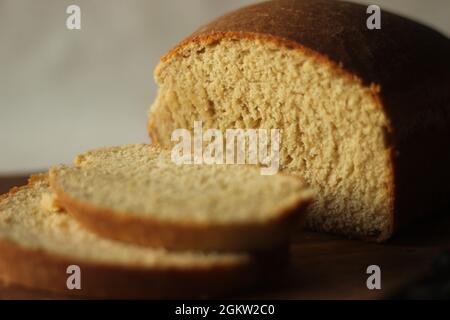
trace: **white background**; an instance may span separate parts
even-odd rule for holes
[[[71,162],[74,155],[94,147],[149,141],[146,132],[146,116],[148,108],[155,96],[156,89],[152,73],[161,55],[202,24],[231,9],[255,2],[255,0],[162,0],[158,1],[142,0],[72,0],[0,0],[0,175],[42,170],[54,164]],[[450,0],[397,0],[375,1],[360,1],[374,4],[417,19],[435,27],[450,37]],[[78,4],[82,11],[82,31],[70,31],[65,28],[66,9],[69,4]]]

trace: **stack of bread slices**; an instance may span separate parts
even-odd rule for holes
[[[153,145],[129,145],[96,150],[77,156],[73,166],[59,166],[51,168],[49,173],[32,176],[27,186],[13,189],[0,199],[0,280],[70,294],[79,294],[92,297],[171,298],[214,296],[222,295],[252,286],[276,273],[274,269],[283,265],[291,231],[298,221],[303,207],[309,202],[310,195],[298,178],[283,175],[263,176],[257,167],[226,165],[219,166],[179,165],[172,162],[170,152]],[[74,266],[80,271],[81,279],[79,287],[71,288],[68,270]]]

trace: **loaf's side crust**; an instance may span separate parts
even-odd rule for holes
[[[272,258],[260,255],[249,256],[249,259],[239,259],[225,262],[212,266],[201,266],[193,268],[174,267],[170,268],[164,267],[151,269],[133,265],[127,266],[79,261],[52,254],[40,249],[31,249],[25,248],[7,239],[0,239],[0,279],[4,282],[17,284],[27,287],[83,297],[106,298],[196,298],[225,295],[254,285],[265,276],[269,276],[271,272],[276,272],[276,267],[282,266],[287,256],[281,247],[278,252],[272,252]],[[66,282],[69,275],[66,271],[69,265],[78,265],[81,269],[81,290],[68,290]],[[44,178],[44,174],[30,177],[30,183],[26,186],[13,188],[9,193],[0,196],[0,201],[19,191],[32,186],[34,182]]]
[[[50,184],[62,206],[84,226],[95,233],[108,238],[151,247],[162,247],[172,250],[190,250],[209,251],[244,252],[248,251],[255,252],[275,249],[279,247],[285,246],[289,243],[291,232],[300,222],[306,207],[311,202],[311,197],[301,198],[290,207],[281,212],[274,218],[263,223],[232,223],[228,224],[204,223],[195,223],[186,220],[172,221],[164,221],[148,217],[142,217],[124,212],[118,212],[108,208],[102,208],[88,203],[84,203],[72,197],[60,188],[54,176],[50,174]]]

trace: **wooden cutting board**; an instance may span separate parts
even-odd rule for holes
[[[306,232],[295,237],[290,253],[291,261],[283,277],[276,285],[239,296],[229,297],[234,298],[300,299],[384,299],[392,297],[409,285],[420,279],[431,271],[433,261],[443,250],[450,249],[450,218],[442,217],[431,222],[421,223],[390,241],[387,245],[354,241],[328,235]],[[0,299],[65,299],[67,296],[13,286],[9,286],[0,283]],[[368,276],[366,270],[369,265],[378,265],[381,270],[381,290],[368,290],[366,283]],[[7,191],[12,185],[22,185],[27,181],[24,176],[0,178],[0,193]]]

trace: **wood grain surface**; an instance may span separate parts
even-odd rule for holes
[[[450,248],[450,219],[443,216],[427,223],[420,223],[405,233],[399,235],[386,244],[378,244],[355,241],[328,235],[306,232],[295,236],[290,250],[291,256],[291,261],[284,275],[277,284],[241,295],[228,298],[306,299],[386,299],[394,296],[404,288],[418,280],[430,272],[433,260],[442,251]],[[65,299],[71,297],[36,290],[23,288],[15,285],[0,284],[0,299]],[[368,290],[366,284],[367,277],[366,268],[374,264],[380,266],[382,274],[382,290]],[[24,184],[27,179],[23,176],[0,178],[0,193],[6,192],[11,186]]]

